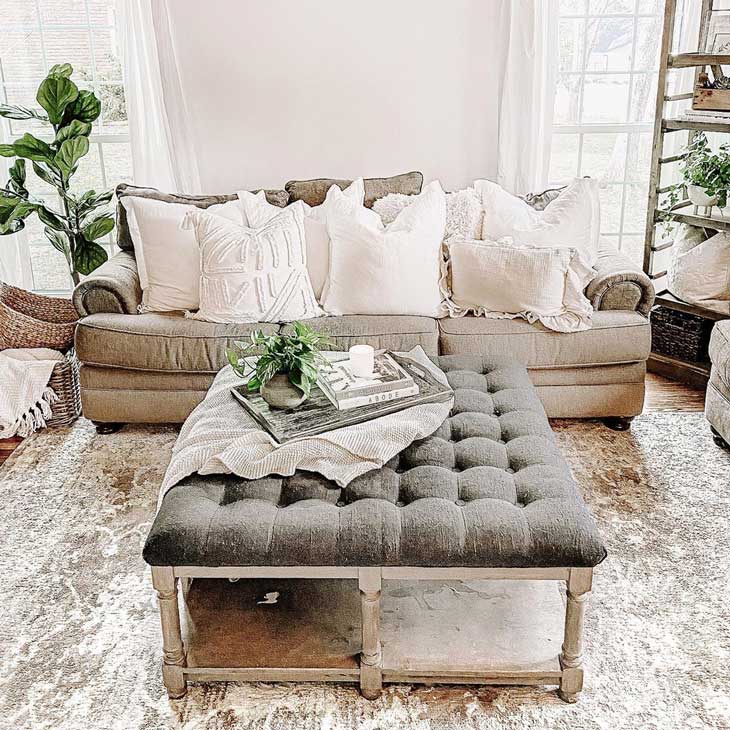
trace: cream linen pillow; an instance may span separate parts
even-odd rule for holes
[[[129,229],[134,247],[142,291],[142,301],[139,312],[160,312],[197,309],[199,305],[200,254],[193,230],[182,230],[181,225],[186,213],[200,209],[193,206],[131,196],[125,196],[120,200],[127,214]],[[210,213],[238,223],[242,223],[242,210],[239,202],[235,200],[211,206],[206,210]]]
[[[459,317],[471,313],[492,318],[523,318],[531,322],[539,321],[548,328],[562,333],[590,329],[593,308],[583,292],[588,283],[593,279],[595,272],[583,262],[579,253],[572,248],[547,248],[515,246],[508,242],[497,243],[473,240],[453,239],[447,243],[449,251],[448,273],[442,278],[442,290],[446,297],[445,305],[451,317]]]
[[[591,266],[597,261],[600,231],[600,207],[597,180],[588,178],[577,178],[541,211],[537,211],[523,200],[506,191],[498,184],[485,180],[477,180],[474,185],[481,198],[484,214],[481,239],[497,241],[509,236],[516,246],[562,247],[575,248]]]
[[[241,323],[290,321],[314,318],[322,314],[313,292],[306,266],[306,252],[304,238],[304,214],[302,208],[293,206],[282,210],[262,227],[255,230],[200,210],[187,213],[184,225],[192,227],[200,249],[200,310],[190,316],[196,319],[224,323],[232,322]]]
[[[302,207],[304,214],[304,223],[307,257],[307,268],[315,295],[320,301],[329,271],[330,241],[326,226],[327,214],[333,197],[328,195],[322,204],[313,207],[302,201],[296,201],[291,205]],[[264,191],[254,194],[247,191],[239,191],[238,196],[243,210],[244,222],[253,228],[259,228],[281,212],[282,208],[273,205],[268,202]],[[358,205],[364,205],[364,180],[360,178],[351,183],[343,192],[344,197],[352,200]]]
[[[331,241],[329,278],[324,300],[324,309],[328,314],[415,315],[435,317],[440,315],[441,296],[439,286],[441,262],[441,245],[445,224],[445,195],[438,182],[433,182],[386,227],[377,213],[347,198],[334,186],[327,195],[333,198],[327,221],[327,227]]]

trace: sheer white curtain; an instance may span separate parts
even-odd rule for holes
[[[170,25],[169,5],[167,0],[117,0],[117,9],[129,126],[134,179],[137,184],[154,186],[166,191],[193,193],[200,192],[200,177],[181,84]]]
[[[497,181],[510,191],[521,194],[538,190],[547,183],[556,78],[559,58],[558,17],[558,0],[508,0],[502,4],[501,33],[508,43],[502,70],[502,85],[499,103],[499,124]]]

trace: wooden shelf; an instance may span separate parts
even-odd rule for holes
[[[730,133],[730,116],[727,122],[707,121],[676,119],[672,119],[664,118],[661,123],[663,130],[668,131],[686,130],[705,131],[720,133]]]
[[[655,209],[655,222],[659,223],[665,222],[664,218],[669,215],[673,220],[691,225],[725,231],[730,230],[730,217],[706,216],[686,211],[684,206],[670,211]],[[688,204],[687,209],[691,208]]]
[[[676,297],[667,290],[663,290],[657,293],[655,303],[662,306],[672,309],[703,317],[710,320],[717,321],[728,319],[728,316],[714,310],[694,304],[684,302]]]
[[[711,65],[717,65],[730,64],[730,54],[718,54],[693,52],[693,53],[674,54],[669,56],[668,61],[668,67],[673,68],[687,68]]]

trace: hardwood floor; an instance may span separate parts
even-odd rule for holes
[[[644,412],[673,411],[682,411],[687,412],[704,410],[704,390],[699,390],[683,384],[675,382],[654,374],[648,373],[646,382],[647,388]],[[23,440],[18,438],[11,439],[0,439],[0,465],[4,462]]]

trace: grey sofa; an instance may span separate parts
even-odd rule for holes
[[[717,322],[712,331],[709,347],[709,353],[712,364],[709,382],[707,388],[705,406],[705,415],[711,426],[717,444],[730,449],[730,320]]]
[[[357,316],[326,317],[308,321],[314,328],[329,335],[339,350],[361,342],[395,350],[406,350],[420,344],[429,355],[482,354],[497,353],[514,356],[527,367],[549,417],[602,417],[612,419],[610,425],[621,428],[643,409],[645,368],[650,349],[649,313],[655,295],[650,280],[630,260],[604,241],[596,268],[598,274],[585,290],[596,312],[591,330],[568,334],[557,333],[522,320],[498,320],[475,317],[436,319],[414,316]],[[134,254],[124,219],[120,218],[118,243],[123,250],[77,286],[73,299],[81,318],[76,335],[76,352],[79,359],[83,410],[86,417],[100,424],[135,422],[150,423],[180,423],[203,398],[216,373],[226,364],[225,350],[234,340],[244,338],[255,328],[274,331],[276,324],[215,324],[185,318],[182,313],[137,314],[142,295]],[[366,181],[366,199],[390,191],[419,192],[422,178],[415,173],[388,179],[398,184],[384,185],[384,179]],[[317,180],[314,188],[288,182],[286,191],[266,191],[271,203],[282,205],[295,198],[307,200],[307,190],[313,190],[312,205],[332,181]],[[233,196],[194,197],[166,196],[156,191],[134,189],[132,193],[206,206]],[[122,185],[117,195],[132,194]]]

